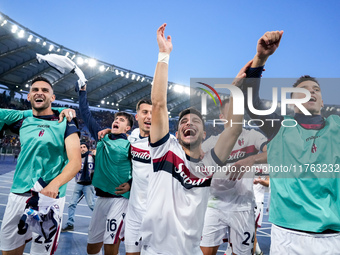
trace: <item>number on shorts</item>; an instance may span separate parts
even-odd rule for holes
[[[241,243],[244,245],[245,245],[249,246],[250,244],[248,242],[249,238],[250,240],[251,234],[248,232],[244,232],[244,234],[246,237],[246,239]],[[254,243],[255,235],[253,234],[251,241],[251,243]]]
[[[45,239],[44,243],[42,240],[41,242],[40,239],[43,237],[40,235],[33,241],[36,243],[40,244],[45,243],[49,243],[52,242],[52,238],[49,238]]]
[[[116,220],[117,219],[107,219],[107,229],[108,233],[110,230],[111,232],[115,231],[117,227]]]

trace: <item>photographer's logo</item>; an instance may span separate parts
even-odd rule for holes
[[[219,95],[215,89],[209,85],[205,83],[199,82],[198,83],[207,87],[212,91],[213,91],[215,95],[216,95],[219,100],[221,107],[222,105],[222,101]],[[215,99],[211,92],[203,88],[198,87],[198,89],[199,89],[205,92],[211,97],[215,104],[216,107],[217,105],[216,101]],[[205,94],[202,94],[202,105],[204,101],[205,103],[205,113],[206,111],[206,101],[207,100],[203,101],[203,95]],[[204,114],[203,111],[203,105],[202,108],[202,114]],[[205,98],[206,100],[206,97]]]
[[[282,87],[281,90],[281,115],[286,115],[286,106],[290,104],[294,105],[301,110],[302,113],[306,115],[312,115],[302,104],[307,102],[310,100],[311,96],[310,92],[306,89],[302,88],[293,88],[295,87],[287,88]],[[228,89],[231,93],[233,97],[233,114],[240,115],[244,115],[244,95],[241,89],[233,85],[227,84],[215,84],[215,88],[224,88]],[[273,99],[271,108],[266,110],[258,110],[254,108],[253,103],[253,88],[249,87],[247,89],[247,101],[250,112],[256,115],[265,116],[274,113],[277,108],[278,102],[278,88],[274,87],[272,91],[272,95]],[[207,110],[207,95],[203,93],[201,95],[202,104],[201,105],[201,113],[206,116]],[[302,93],[306,95],[304,98],[286,98],[287,93]],[[208,87],[213,91],[220,101],[221,105],[222,105],[221,99],[217,92],[213,87],[208,85],[204,83],[199,82],[199,83]],[[204,91],[212,97],[216,106],[216,102],[211,93],[205,89],[199,88]]]
[[[310,92],[306,89],[302,88],[290,87],[289,88],[283,87],[281,90],[281,115],[287,115],[286,112],[287,105],[293,105],[299,109],[303,114],[308,115],[312,115],[302,104],[307,102],[310,100],[311,96]],[[238,115],[244,115],[244,104],[245,100],[243,92],[239,87],[233,85],[227,84],[217,84],[213,87],[205,83],[197,82],[197,83],[205,86],[211,90],[216,96],[219,100],[222,107],[222,102],[220,97],[215,88],[224,88],[228,89],[231,93],[233,97],[233,114]],[[270,109],[260,110],[254,108],[253,99],[253,88],[248,86],[247,91],[247,99],[248,110],[255,115],[260,116],[267,116],[275,112],[278,106],[278,88],[274,87],[272,90],[272,104]],[[206,89],[201,88],[197,88],[205,92],[201,94],[201,111],[202,115],[207,115],[207,95],[209,95],[213,100],[217,107],[217,103],[212,93]],[[264,125],[264,121],[259,119],[250,119],[247,124],[251,127],[260,127]],[[281,123],[282,126],[289,127],[293,127],[297,125],[296,120],[283,120]],[[305,94],[305,98],[287,98],[287,93],[300,93]],[[223,125],[228,123],[228,120],[222,119],[213,119],[213,126],[222,124]],[[277,119],[266,119],[265,121],[270,121],[273,127],[275,121],[280,121]],[[243,125],[246,126],[246,120],[244,120]],[[293,125],[286,123],[293,122]],[[236,124],[241,124],[239,123],[233,123]]]

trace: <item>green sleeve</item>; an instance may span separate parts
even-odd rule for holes
[[[23,111],[8,109],[0,109],[0,131],[6,123],[6,125],[10,125],[20,120],[25,116]],[[29,114],[28,112],[25,114]]]

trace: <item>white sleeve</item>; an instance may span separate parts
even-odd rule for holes
[[[201,147],[201,148],[205,153],[209,151],[213,148],[214,148],[217,142],[218,138],[218,136],[212,136],[205,141],[203,143]]]
[[[154,143],[150,143],[150,154],[152,159],[158,159],[164,156],[170,149],[171,141],[170,135],[168,132],[165,136],[158,141]]]
[[[249,135],[251,136],[253,140],[253,144],[254,144],[256,149],[259,151],[263,149],[263,147],[267,142],[267,138],[261,133],[260,132],[255,130],[251,130]]]

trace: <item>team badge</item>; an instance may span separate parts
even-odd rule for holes
[[[238,140],[238,142],[239,146],[243,146],[244,144],[244,138],[242,138]]]
[[[42,137],[44,134],[45,130],[43,128],[39,133],[39,137]]]
[[[317,151],[317,147],[316,144],[313,144],[311,151],[313,153],[315,153]]]

